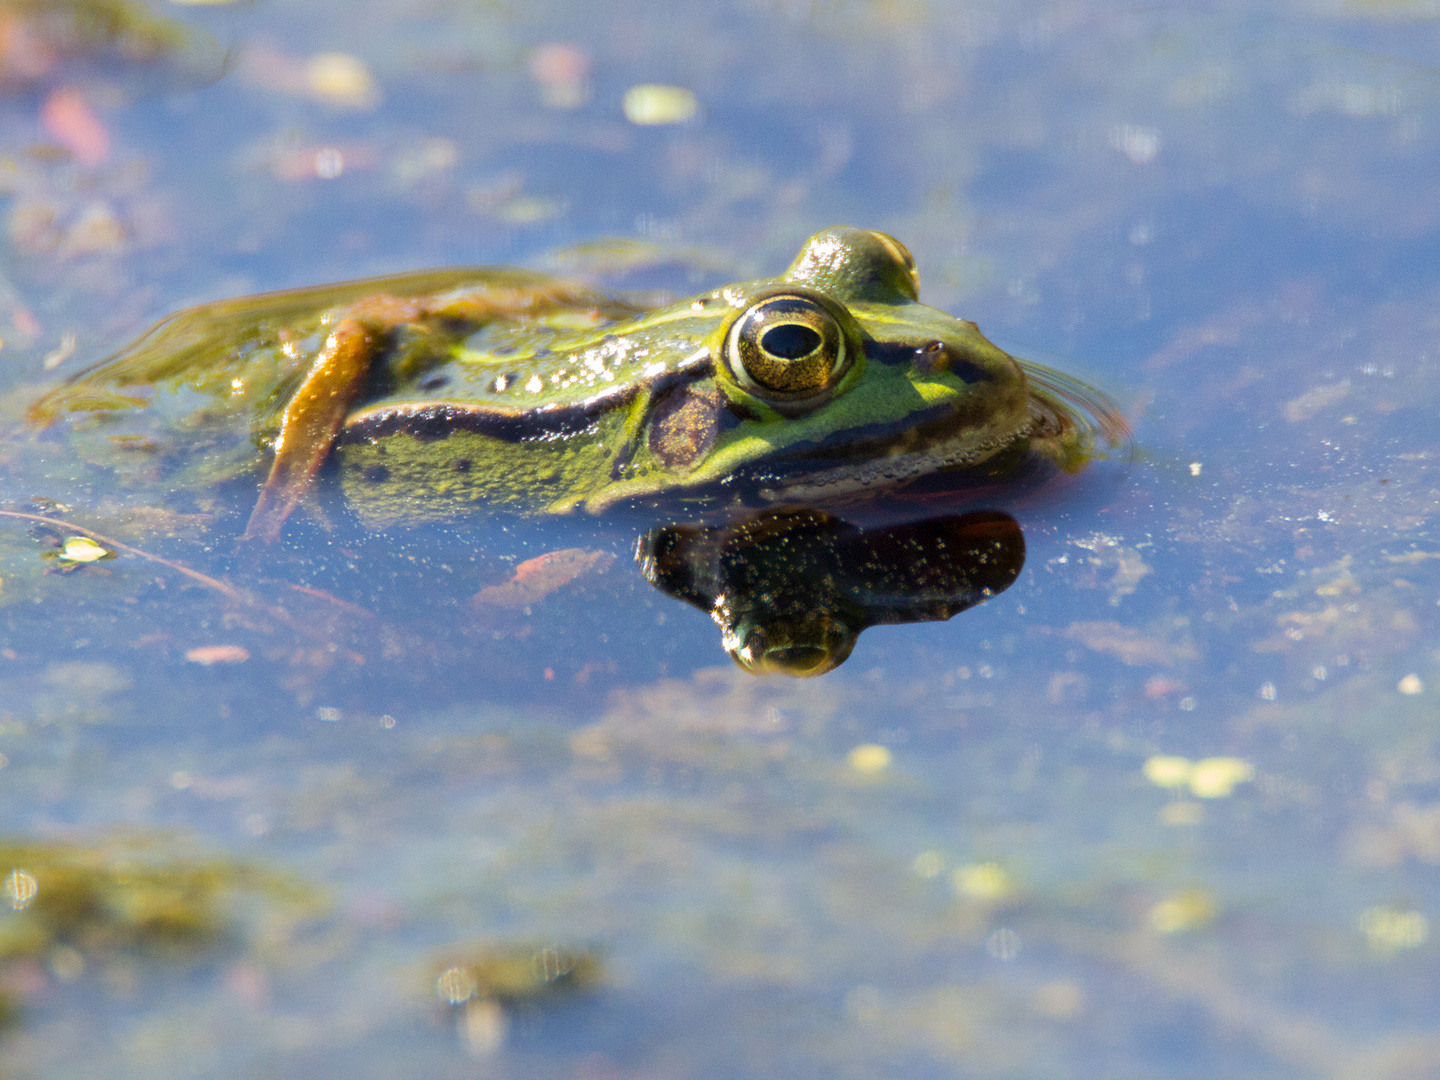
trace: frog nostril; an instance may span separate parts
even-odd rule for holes
[[[913,364],[918,368],[925,371],[938,371],[947,370],[950,366],[949,353],[942,341],[932,341],[927,345],[916,347],[913,353]]]
[[[448,376],[444,375],[437,375],[425,379],[419,385],[422,390],[429,391],[439,389],[445,387],[450,381]]]
[[[920,370],[931,372],[948,372],[967,384],[972,384],[988,380],[991,376],[983,366],[963,357],[957,355],[941,341],[935,341],[924,346],[918,347],[914,350],[912,363]]]
[[[817,331],[806,325],[794,323],[786,323],[772,327],[763,334],[760,343],[765,351],[778,358],[790,360],[799,359],[811,354],[821,345],[822,337]]]

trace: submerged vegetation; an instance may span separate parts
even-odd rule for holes
[[[4,868],[0,930],[0,1019],[17,1017],[24,997],[12,987],[37,982],[23,973],[45,972],[62,982],[75,982],[87,972],[137,964],[197,961],[229,946],[242,947],[244,936],[237,921],[237,905],[242,895],[301,915],[321,909],[315,891],[294,879],[244,862],[222,858],[176,857],[161,837],[124,837],[92,844],[0,841],[0,868]]]

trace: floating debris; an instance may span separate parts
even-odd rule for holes
[[[952,872],[952,882],[957,894],[979,900],[992,901],[1004,900],[1016,891],[1015,881],[1002,866],[994,862],[976,864],[966,864]]]
[[[627,121],[640,126],[652,126],[678,124],[691,120],[698,112],[698,102],[692,91],[680,87],[654,84],[643,84],[631,87],[624,95],[622,108]]]
[[[1428,921],[1422,913],[1413,910],[1403,911],[1383,906],[1372,906],[1361,913],[1357,921],[1358,928],[1365,935],[1372,950],[1381,954],[1388,954],[1400,949],[1416,948],[1428,940]]]
[[[540,85],[542,101],[547,107],[559,109],[574,109],[584,104],[590,97],[590,76],[592,64],[589,54],[582,47],[567,43],[549,43],[538,46],[531,55],[528,66],[531,77]]]
[[[267,91],[312,99],[335,107],[356,110],[367,110],[379,106],[383,96],[378,82],[362,60],[348,53],[326,52],[303,58],[282,51],[271,44],[254,44],[243,53],[239,62],[240,73],[247,82]]]
[[[1180,788],[1188,785],[1193,769],[1193,763],[1187,758],[1168,755],[1155,755],[1146,760],[1142,770],[1146,779],[1157,786],[1169,789]]]
[[[54,349],[46,353],[42,360],[43,370],[50,371],[57,367],[75,353],[77,339],[75,333],[71,331],[67,331],[62,334],[59,345]]]
[[[1190,778],[1189,785],[1192,793],[1201,798],[1211,799],[1229,796],[1237,784],[1253,780],[1255,773],[1253,765],[1242,759],[1230,757],[1213,757],[1197,762]]]
[[[70,87],[58,88],[49,95],[41,109],[41,122],[47,133],[68,150],[82,166],[93,167],[105,161],[110,155],[110,138],[108,130],[78,90]]]
[[[186,652],[185,657],[187,661],[205,666],[217,664],[232,664],[246,662],[250,657],[249,651],[242,646],[234,645],[212,645],[193,648]]]
[[[875,775],[886,770],[892,764],[892,754],[888,748],[877,744],[860,744],[847,753],[847,763],[852,770],[862,775]]]
[[[518,564],[510,581],[481,589],[470,599],[471,607],[521,608],[540,600],[583,575],[603,573],[616,561],[613,553],[572,548],[553,551]]]
[[[1199,798],[1212,799],[1229,796],[1237,785],[1254,779],[1255,769],[1250,762],[1235,757],[1210,757],[1194,763],[1183,757],[1167,755],[1155,755],[1146,760],[1142,769],[1144,776],[1154,785],[1172,790],[1187,787]]]
[[[528,1004],[558,994],[592,988],[600,979],[600,954],[588,949],[572,949],[561,946],[497,945],[480,948],[468,958],[446,964],[435,980],[435,993],[448,1005],[463,1005],[469,1001],[496,1001],[506,1005]]]
[[[346,108],[359,109],[372,108],[380,102],[379,86],[363,61],[352,55],[335,52],[317,54],[308,59],[303,68],[305,86],[310,96],[325,103]]]
[[[1163,934],[1173,934],[1199,929],[1213,921],[1218,912],[1218,905],[1209,893],[1200,889],[1187,889],[1153,905],[1148,914],[1148,920],[1152,928]]]
[[[57,551],[47,554],[63,563],[78,566],[115,558],[116,552],[103,546],[88,537],[74,535],[65,538]]]

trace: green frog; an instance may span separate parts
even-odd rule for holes
[[[1003,477],[1036,456],[1075,472],[1107,441],[1124,438],[1125,422],[1105,399],[1085,385],[1005,353],[969,322],[922,303],[914,259],[897,239],[873,230],[836,226],[810,238],[784,273],[656,307],[536,272],[499,268],[436,271],[222,301],[175,314],[108,361],[75,376],[34,404],[32,420],[48,424],[66,415],[111,439],[132,439],[175,462],[203,460],[207,478],[266,474],[243,535],[257,543],[276,539],[297,506],[320,509],[313,496],[333,475],[353,511],[369,527],[454,518],[479,507],[548,514],[591,513],[650,499],[768,506],[841,502],[893,489],[945,469]]]

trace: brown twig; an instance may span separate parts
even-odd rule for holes
[[[310,586],[291,583],[286,583],[291,590],[323,600],[349,613],[369,618],[376,618],[375,614],[367,609],[337,597],[327,591]]]
[[[268,603],[252,593],[178,563],[123,543],[87,527],[45,515],[0,509],[0,517],[31,521],[82,534],[102,544],[168,568],[207,588],[214,590],[233,601],[262,611],[291,628],[308,636],[328,639],[329,635],[318,633],[313,625],[295,619],[285,608]],[[295,591],[325,600],[347,612],[374,618],[373,613],[335,597],[319,589],[287,583]],[[365,663],[364,656],[346,647],[343,652],[354,664]]]

